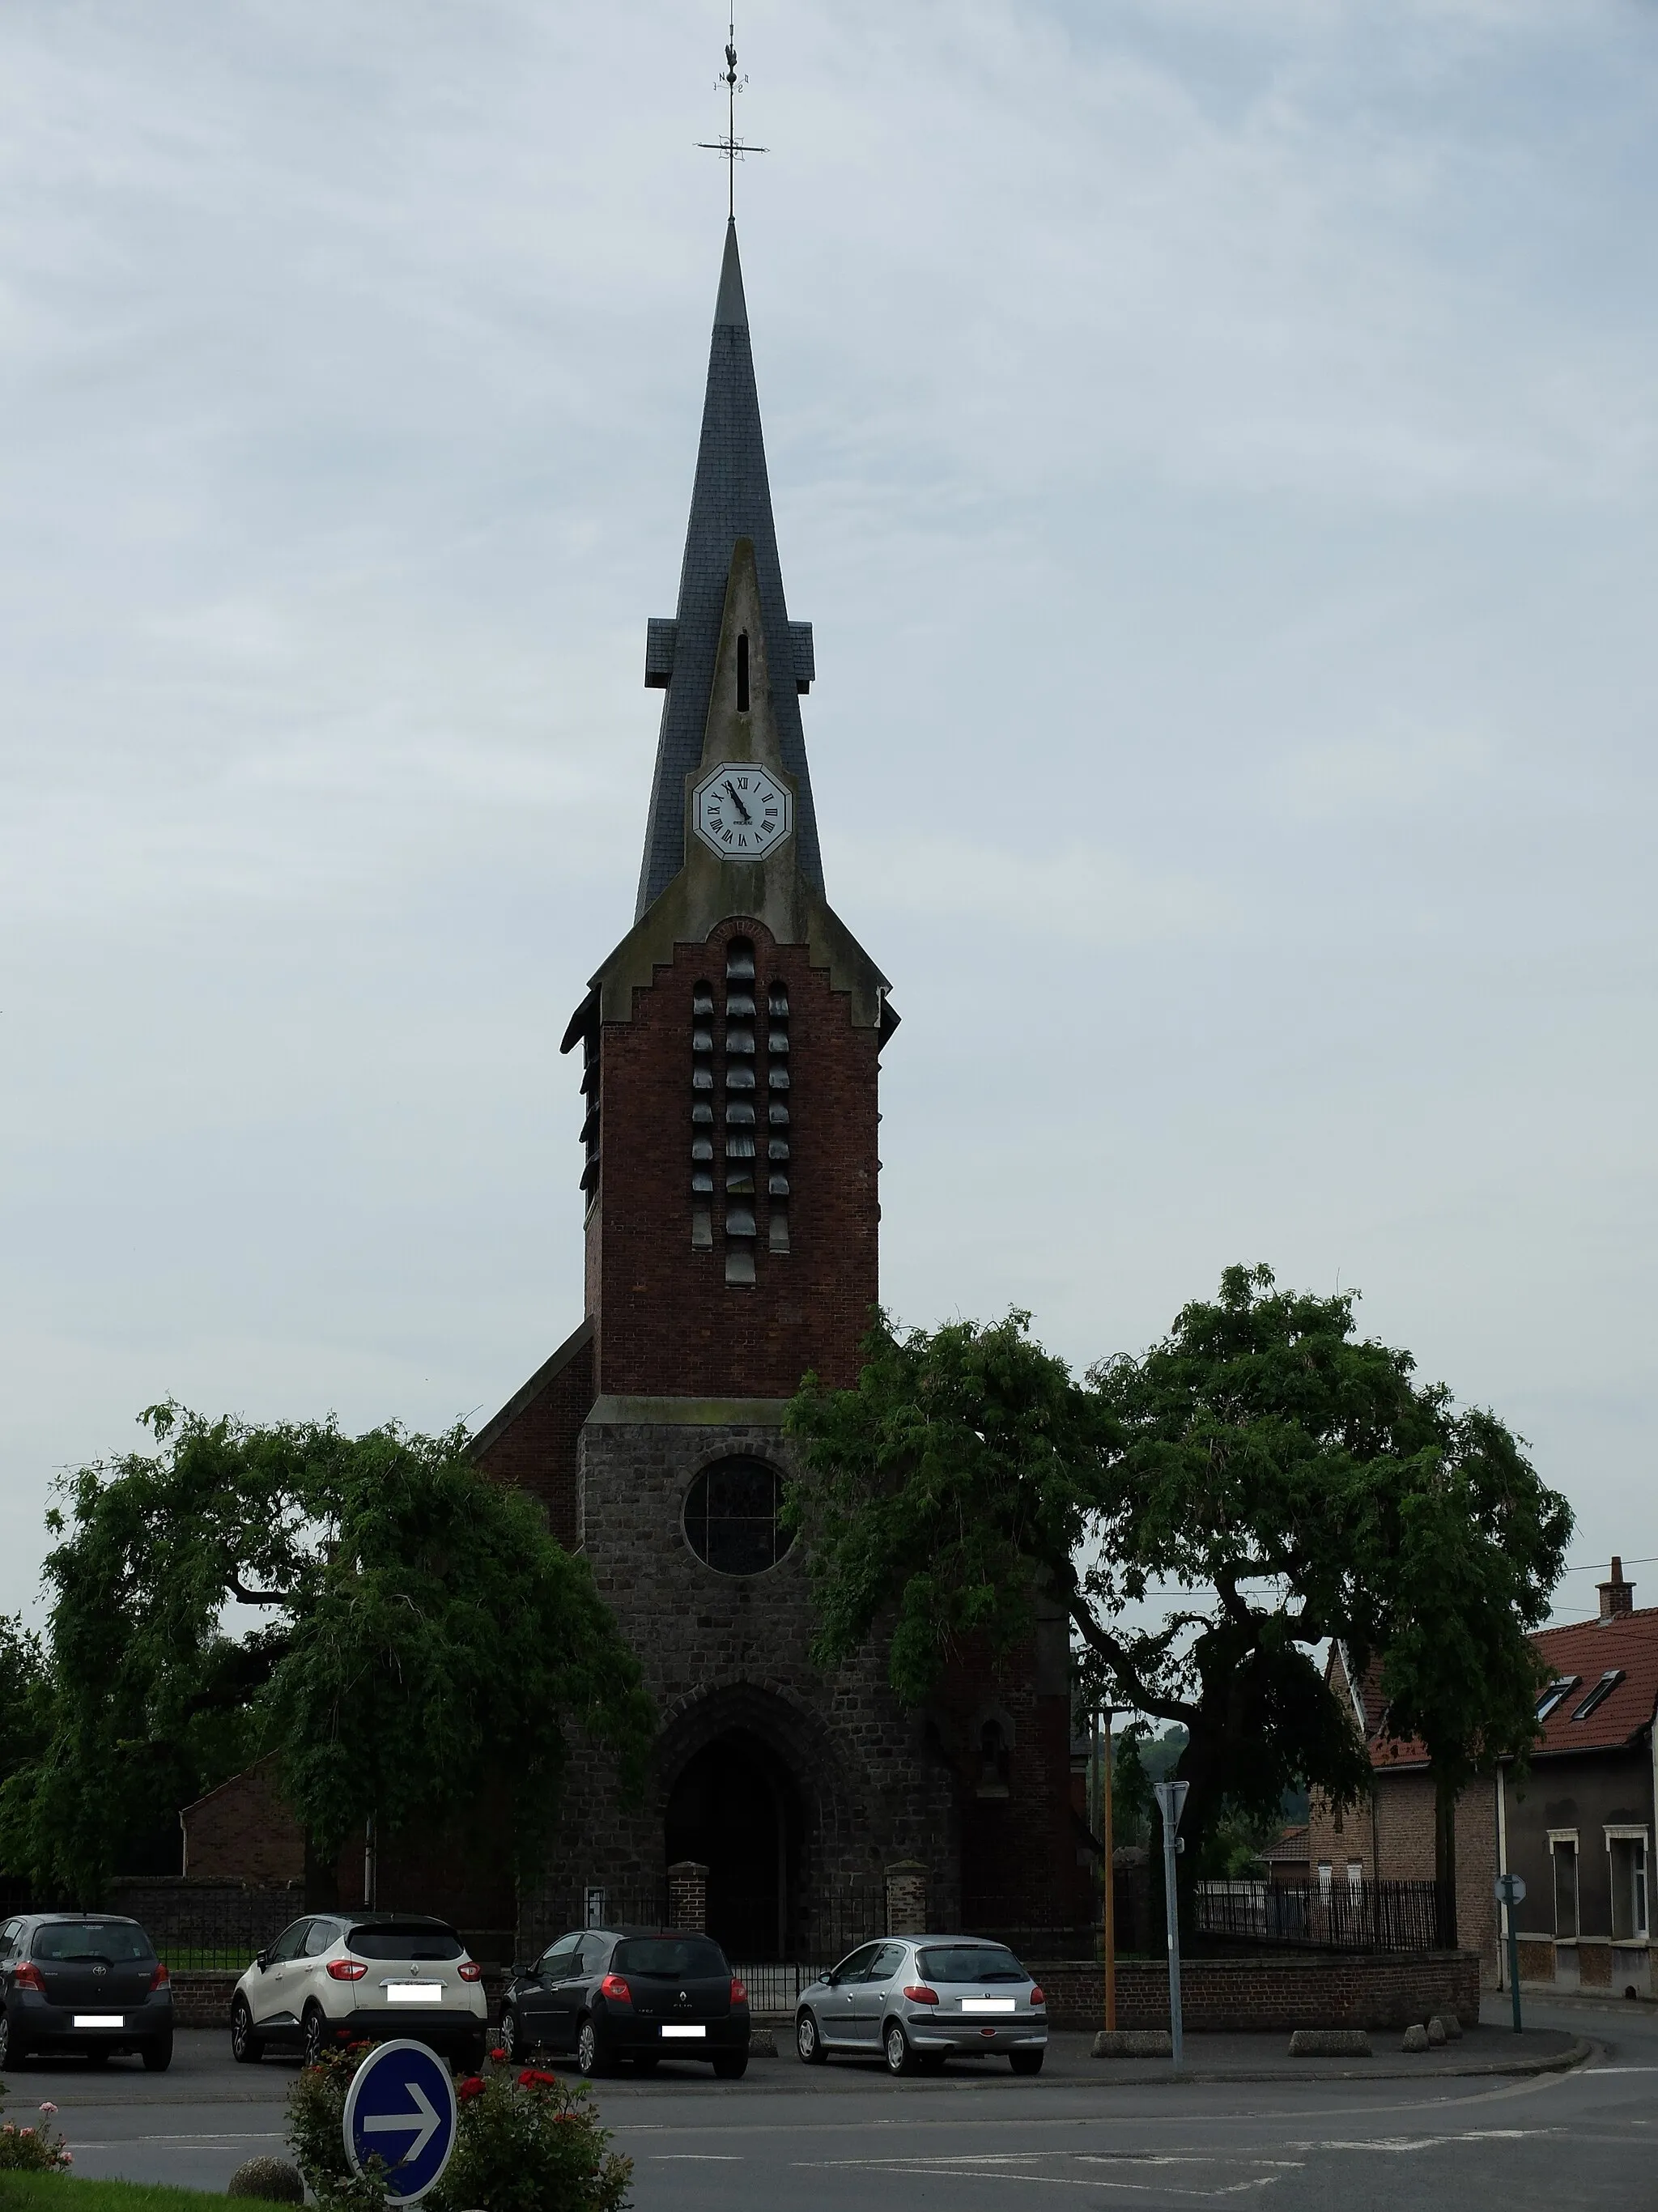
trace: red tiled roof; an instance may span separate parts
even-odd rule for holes
[[[1577,1686],[1561,1699],[1544,1721],[1533,1756],[1619,1747],[1629,1743],[1654,1719],[1658,1703],[1658,1607],[1613,1617],[1535,1632],[1531,1638],[1556,1679],[1577,1678]],[[1382,1717],[1379,1690],[1380,1668],[1373,1664],[1363,1685],[1371,1763],[1376,1769],[1426,1765],[1428,1753],[1421,1741],[1387,1740],[1376,1732]],[[1621,1669],[1625,1677],[1583,1721],[1571,1718],[1606,1672]]]
[[[1266,1862],[1292,1862],[1308,1860],[1309,1854],[1308,1823],[1286,1826],[1278,1839],[1260,1853],[1260,1857]]]

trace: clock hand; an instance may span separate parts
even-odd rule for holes
[[[726,780],[726,787],[737,808],[744,823],[749,823],[752,817],[736,790],[730,778]]]

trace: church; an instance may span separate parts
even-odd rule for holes
[[[878,1291],[880,1060],[899,1026],[887,978],[829,903],[801,712],[816,676],[812,624],[790,617],[774,522],[736,226],[727,224],[676,612],[647,624],[643,680],[664,696],[633,926],[601,962],[562,1040],[580,1093],[586,1310],[578,1327],[473,1439],[479,1468],[537,1496],[558,1540],[582,1553],[643,1666],[660,1723],[643,1804],[623,1805],[604,1758],[578,1747],[541,1888],[519,1900],[519,1949],[594,1915],[653,1918],[668,1908],[668,1869],[686,1869],[710,1930],[740,1960],[822,1959],[885,1926],[895,1883],[935,1928],[1006,1932],[1041,1955],[1040,1935],[1087,1924],[1090,1888],[1084,1833],[1072,1809],[1067,1632],[1055,1618],[1011,1668],[959,1662],[926,1711],[904,1709],[888,1686],[881,1648],[827,1676],[808,1657],[813,1623],[804,1564],[779,1518],[791,1458],[781,1421],[804,1373],[850,1387]]]

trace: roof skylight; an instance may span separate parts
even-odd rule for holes
[[[1540,1722],[1546,1719],[1579,1683],[1581,1677],[1557,1677],[1542,1694],[1536,1709],[1536,1719]]]
[[[1625,1671],[1619,1668],[1605,1671],[1594,1687],[1571,1714],[1573,1722],[1583,1720],[1589,1717],[1625,1678]]]

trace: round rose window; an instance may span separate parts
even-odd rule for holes
[[[737,1577],[762,1573],[778,1563],[790,1549],[793,1534],[780,1524],[785,1480],[776,1468],[757,1459],[732,1456],[702,1471],[693,1481],[686,1498],[683,1521],[687,1541],[697,1557],[716,1571]]]

